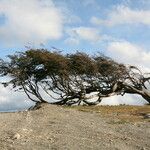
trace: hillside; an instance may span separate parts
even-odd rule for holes
[[[149,127],[150,120],[146,118],[146,114],[150,113],[150,107],[148,106],[134,107],[126,106],[110,107],[106,106],[92,107],[72,107],[72,108],[49,105],[43,105],[43,108],[33,111],[29,111],[10,113],[0,113],[0,121],[1,119],[0,128],[0,150],[50,150],[48,149],[56,150],[88,150],[92,149],[97,150],[101,149],[112,150],[146,150],[150,149],[150,125]]]

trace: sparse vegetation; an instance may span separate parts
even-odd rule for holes
[[[119,124],[133,122],[150,121],[150,118],[146,118],[144,117],[148,114],[150,114],[150,107],[149,105],[141,106],[133,106],[125,105],[122,105],[118,106],[94,106],[88,107],[90,106],[84,106],[72,107],[70,108],[76,109],[80,111],[85,112],[97,113],[105,117],[112,117],[112,115],[114,119],[119,119],[117,120],[113,120],[109,122],[110,124],[117,123]]]
[[[129,113],[128,111],[132,113],[137,112],[144,112],[148,111],[149,106],[144,107],[124,106],[115,106],[111,107],[107,106],[90,106],[78,106],[76,107],[60,106],[43,104],[42,108],[35,111],[29,111],[10,113],[0,113],[0,121],[1,119],[0,128],[0,149],[17,150],[29,150],[34,149],[38,150],[53,149],[64,150],[69,149],[73,150],[80,149],[84,150],[99,149],[109,149],[116,150],[116,146],[118,150],[126,150],[130,149],[135,150],[139,150],[143,149],[150,150],[149,134],[150,128],[149,124],[148,119],[143,119],[137,120],[131,115],[131,120],[119,119],[118,116]],[[79,108],[83,110],[82,111],[78,111]],[[117,117],[116,112],[119,113]],[[97,113],[94,113],[96,109]],[[88,112],[83,112],[85,110]]]

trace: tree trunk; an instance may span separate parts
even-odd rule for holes
[[[124,85],[124,93],[132,94],[136,94],[141,95],[150,105],[150,90],[143,88],[141,90],[136,88],[136,87],[129,85]]]
[[[148,103],[149,106],[150,104],[150,97],[143,95],[142,96]]]

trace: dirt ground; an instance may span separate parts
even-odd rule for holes
[[[101,106],[96,108],[92,107],[83,107],[72,108],[49,105],[43,105],[43,108],[33,111],[27,111],[11,113],[0,113],[0,150],[150,150],[150,120],[146,117],[145,113],[148,114],[150,113],[150,107],[146,105],[146,108],[140,107],[136,108],[129,107],[129,114],[127,107],[121,107],[116,108]],[[140,108],[140,112],[136,111]],[[146,110],[146,112],[142,111]]]

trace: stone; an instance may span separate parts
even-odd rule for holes
[[[20,139],[20,134],[16,133],[12,138],[13,139]]]
[[[150,113],[144,115],[144,119],[150,119]]]

